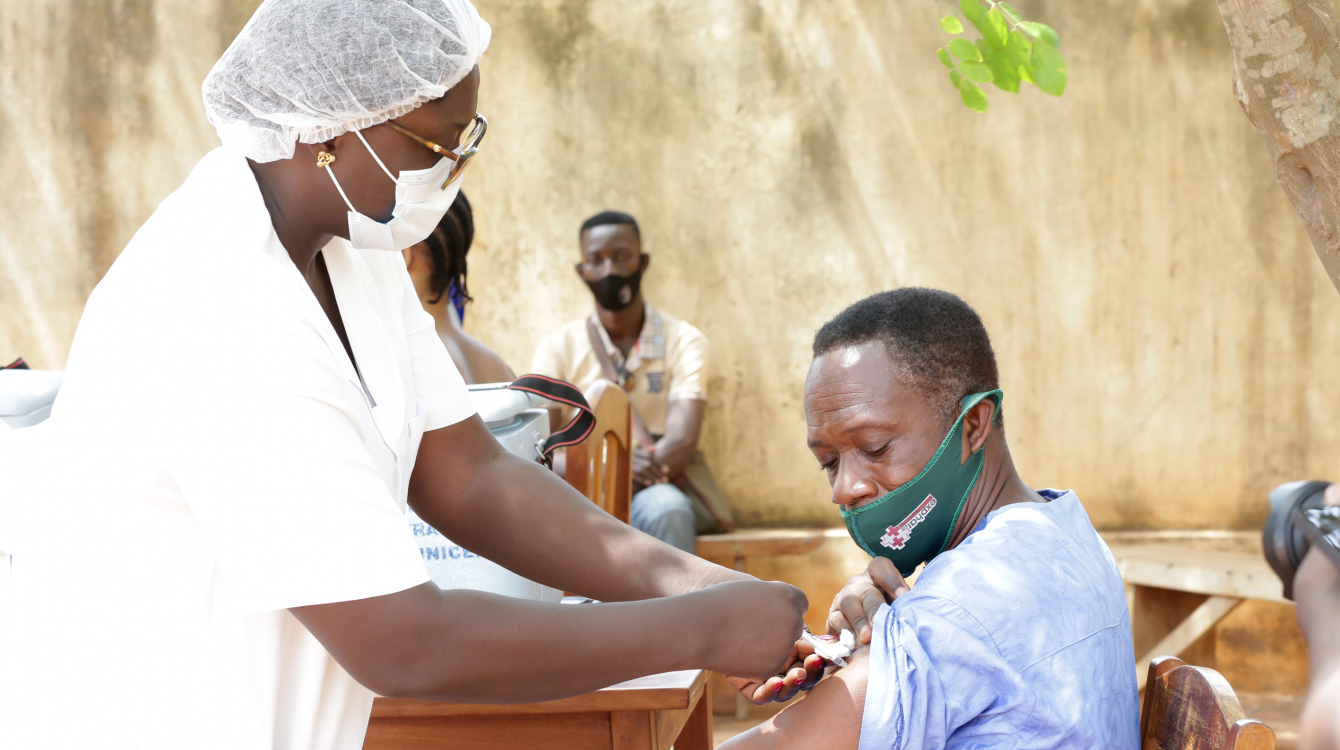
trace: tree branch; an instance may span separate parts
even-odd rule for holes
[[[1234,55],[1235,93],[1250,121],[1262,134],[1272,158],[1277,179],[1304,222],[1319,258],[1334,285],[1340,290],[1340,131],[1340,28],[1328,3],[1302,0],[1217,0]]]

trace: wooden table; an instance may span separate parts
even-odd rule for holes
[[[507,705],[452,704],[413,699],[376,698],[363,750],[486,750],[670,750],[710,750],[712,746],[712,720],[706,671],[689,670],[641,678],[576,697],[531,704]]]
[[[1289,603],[1282,595],[1282,583],[1259,552],[1259,533],[1191,532],[1119,532],[1104,534],[1127,588],[1128,604],[1134,618],[1134,600],[1140,586],[1204,595],[1208,597],[1137,660],[1137,683],[1142,690],[1147,679],[1147,666],[1153,658],[1163,655],[1177,656],[1214,627],[1246,598]],[[1224,549],[1205,548],[1208,542],[1220,541]],[[1234,547],[1252,550],[1238,552]]]

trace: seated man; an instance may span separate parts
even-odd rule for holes
[[[618,383],[626,392],[634,410],[632,526],[691,554],[695,549],[695,534],[715,530],[730,523],[729,514],[696,449],[705,411],[708,340],[698,329],[644,302],[639,284],[652,259],[641,248],[640,230],[634,218],[626,213],[604,212],[585,220],[579,233],[582,258],[575,271],[595,297],[596,313],[572,322],[545,337],[535,351],[531,372],[567,381],[584,391],[602,377]],[[555,430],[563,420],[559,412],[552,413]],[[692,477],[680,478],[692,467]]]
[[[875,295],[849,307],[817,332],[804,398],[809,445],[827,475],[851,536],[887,573],[883,588],[897,597],[875,612],[868,644],[850,657],[848,666],[822,681],[801,701],[723,746],[731,748],[1078,748],[1134,750],[1139,746],[1136,674],[1123,583],[1111,555],[1073,491],[1031,490],[1016,472],[1004,434],[996,363],[988,335],[978,315],[958,297],[942,291],[905,287]],[[788,696],[805,673],[796,668],[777,692]],[[893,569],[907,575],[927,563],[910,591]],[[836,610],[829,624],[850,621]]]

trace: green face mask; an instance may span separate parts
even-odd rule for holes
[[[984,399],[992,398],[997,406],[992,421],[999,412],[1003,398],[1002,390],[970,395],[963,399],[960,415],[935,454],[917,476],[873,502],[851,511],[843,510],[842,515],[849,533],[855,542],[871,556],[882,556],[892,561],[903,576],[910,575],[919,565],[932,559],[945,549],[965,502],[978,479],[984,459],[984,445],[961,464],[963,424],[965,414]]]

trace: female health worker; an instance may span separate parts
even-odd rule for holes
[[[750,578],[684,554],[612,519],[542,467],[504,452],[485,428],[414,290],[400,252],[424,239],[449,207],[487,122],[476,114],[479,68],[491,31],[467,0],[266,0],[207,77],[203,87],[207,113],[222,139],[140,229],[87,301],[69,356],[63,391],[47,424],[5,435],[0,452],[0,546],[12,555],[12,592],[0,615],[0,748],[355,750],[361,746],[374,693],[471,702],[527,702],[573,695],[649,673],[699,667],[737,675],[773,675],[788,662],[807,602],[797,588]],[[454,541],[532,580],[608,602],[596,607],[549,605],[469,591],[441,591],[429,581],[404,516],[406,503]]]

